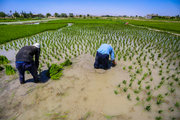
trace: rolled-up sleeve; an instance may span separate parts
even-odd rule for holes
[[[111,56],[111,60],[114,60],[115,59],[114,52],[113,48],[111,46],[110,49],[111,53],[110,51]]]

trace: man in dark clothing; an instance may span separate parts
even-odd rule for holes
[[[16,56],[16,68],[18,69],[19,73],[19,75],[20,83],[23,84],[25,83],[25,79],[24,74],[27,69],[31,74],[33,76],[34,80],[35,83],[39,82],[38,79],[38,75],[37,70],[39,66],[39,61],[40,49],[40,45],[39,43],[35,43],[35,44],[32,45],[34,46],[25,46],[20,49]],[[35,61],[34,63],[33,57],[35,54]]]
[[[96,57],[95,59],[94,68],[99,69],[99,68],[104,69],[105,69],[105,70],[110,68],[111,66],[115,66],[116,64],[114,56],[114,52],[112,47],[111,46],[111,45],[106,44],[102,44],[98,50],[97,51]],[[111,55],[111,61],[109,61],[109,55]]]

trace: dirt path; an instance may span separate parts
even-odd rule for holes
[[[87,54],[85,55],[81,55],[73,60],[73,65],[65,69],[63,75],[61,79],[56,81],[50,80],[46,78],[41,79],[47,79],[44,83],[40,83],[36,84],[32,82],[27,83],[23,85],[20,85],[16,75],[16,79],[12,78],[12,81],[6,82],[1,82],[2,89],[0,95],[0,119],[3,120],[11,119],[16,120],[80,120],[154,120],[156,114],[149,112],[145,111],[142,105],[136,105],[137,101],[129,101],[127,98],[127,93],[122,92],[116,96],[113,91],[116,89],[117,85],[125,79],[129,78],[128,72],[122,70],[121,64],[119,64],[115,67],[109,70],[95,70],[93,67],[94,59],[91,55]],[[26,78],[29,81],[31,81],[31,76],[27,74]],[[0,78],[2,80],[8,78]]]

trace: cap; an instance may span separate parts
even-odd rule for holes
[[[39,48],[40,48],[40,44],[39,43],[36,43],[32,45],[36,47]]]

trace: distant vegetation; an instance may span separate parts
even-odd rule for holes
[[[46,18],[85,18],[83,19],[88,18],[99,18],[97,17],[106,18],[120,18],[141,19],[145,19],[148,17],[146,16],[137,16],[139,15],[131,16],[124,15],[114,16],[110,15],[94,16],[89,14],[83,15],[82,14],[76,15],[78,14],[74,15],[73,13],[66,14],[68,13],[59,13],[55,12],[54,14],[48,13],[44,14],[38,13],[40,14],[34,14],[31,12],[27,13],[23,11],[18,13],[17,11],[13,12],[11,11],[8,13],[6,13],[2,11],[0,13],[0,22],[6,22],[17,21],[21,20],[19,21],[39,19]],[[180,21],[180,17],[179,15],[173,16],[158,16],[158,13],[157,15],[156,13],[157,16],[152,16],[151,19],[156,20],[167,20]]]
[[[176,33],[180,33],[180,22],[172,22],[168,21],[170,22],[166,21],[158,21],[152,20],[154,21],[150,20],[152,21],[148,20],[147,21],[143,20],[132,20],[128,19],[127,21],[127,19],[122,21],[127,22],[131,24],[141,26],[154,28],[167,31],[171,31]]]

